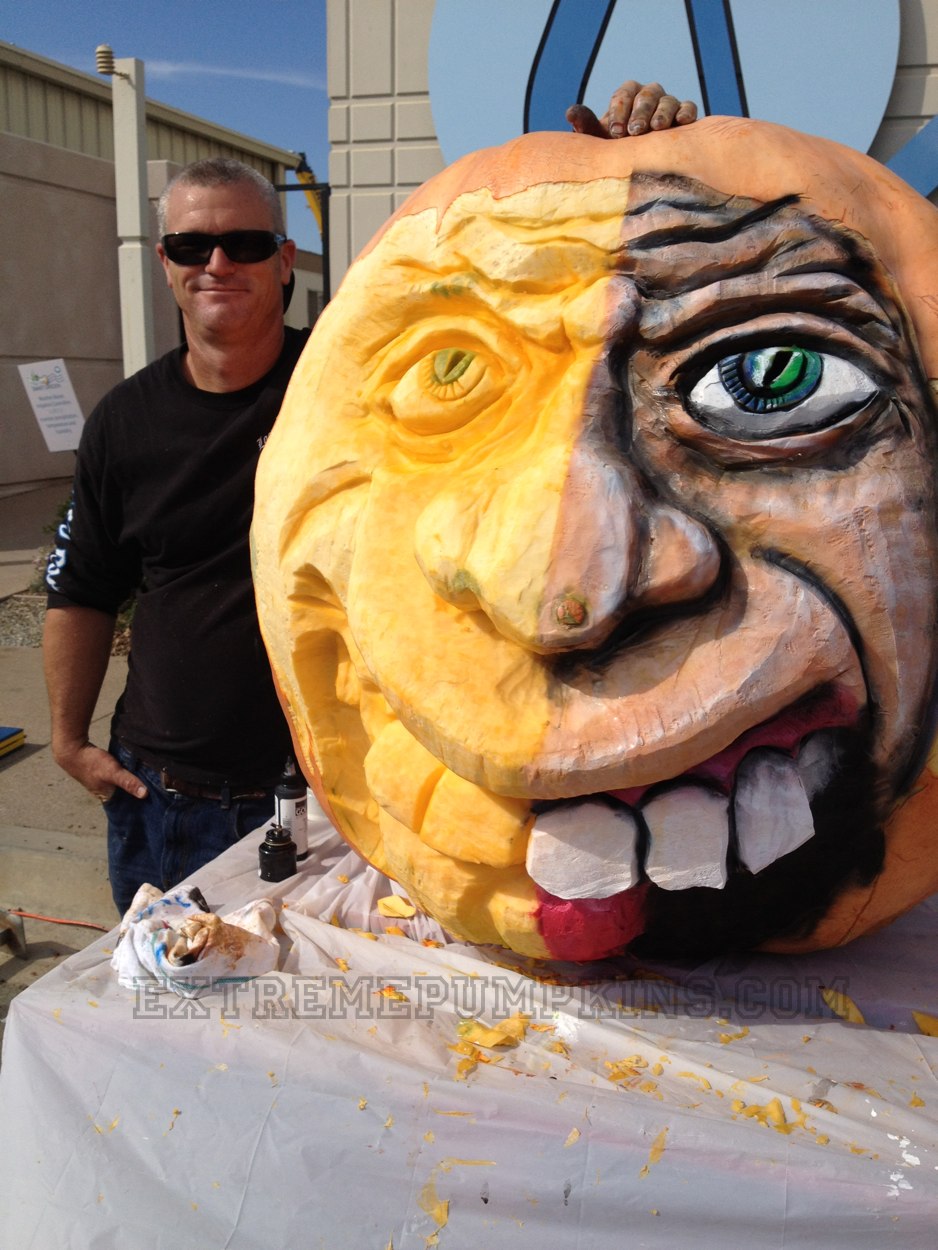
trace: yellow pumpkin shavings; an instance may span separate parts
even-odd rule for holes
[[[348,960],[342,957],[335,957],[335,962],[340,971],[344,972],[348,972],[350,967]]]
[[[839,1114],[836,1107],[830,1102],[823,1098],[813,1098],[809,1100],[809,1104],[815,1107],[835,1114]]]
[[[652,1145],[650,1150],[647,1164],[643,1166],[639,1173],[639,1177],[643,1179],[647,1177],[650,1171],[650,1167],[659,1162],[663,1155],[665,1149],[667,1136],[669,1129],[666,1125],[659,1133],[656,1137]]]
[[[570,1131],[564,1143],[564,1148],[567,1148],[573,1145],[580,1139],[581,1135],[580,1130],[574,1126]]]
[[[913,1108],[924,1107],[926,1104],[922,1098],[917,1095],[913,1095],[909,1101],[908,1106]]]
[[[547,1047],[548,1051],[559,1054],[565,1058],[569,1058],[570,1053],[569,1046],[561,1040],[555,1039],[550,1042]]]
[[[845,1086],[868,1094],[873,1097],[882,1100],[883,1096],[872,1087],[861,1081],[851,1081],[849,1082],[842,1082]]]
[[[830,1010],[836,1015],[849,1023],[864,1025],[866,1021],[859,1009],[850,997],[841,991],[821,986],[820,989],[821,997]]]
[[[392,1001],[403,1002],[409,1002],[408,996],[390,985],[386,985],[373,993]]]
[[[367,1108],[367,1100],[365,1097],[361,1097],[358,1101],[358,1109],[362,1111]]]
[[[467,1041],[449,1045],[448,1049],[464,1057],[457,1062],[455,1080],[464,1080],[477,1068],[480,1061],[484,1061],[484,1057],[476,1047]]]
[[[748,1026],[744,1026],[737,1032],[723,1032],[719,1034],[719,1039],[720,1043],[725,1045],[737,1040],[740,1040],[746,1037],[750,1031]]]
[[[385,928],[385,934],[388,935],[406,937],[407,935],[403,929],[396,925],[390,925]]]
[[[912,1015],[920,1033],[932,1037],[938,1037],[938,1016],[912,1010]]]
[[[462,1040],[483,1048],[510,1047],[517,1046],[524,1037],[528,1026],[529,1016],[524,1013],[517,1014],[490,1027],[477,1020],[462,1020],[457,1027],[457,1032]]]
[[[682,1071],[677,1074],[680,1077],[696,1082],[703,1091],[708,1091],[713,1088],[709,1080],[701,1075],[690,1071]]]
[[[464,1058],[457,1063],[455,1080],[465,1080],[478,1066],[478,1062],[481,1057],[477,1051],[473,1056]]]
[[[754,1120],[785,1135],[789,1135],[797,1128],[807,1129],[806,1114],[802,1109],[800,1101],[795,1098],[791,1098],[791,1119],[787,1116],[780,1098],[775,1096],[765,1104],[747,1104],[741,1099],[734,1100],[731,1105],[733,1112],[743,1118]]]
[[[349,875],[342,873],[344,874],[337,874],[337,879],[340,883],[344,884],[348,884],[350,880]]]
[[[428,938],[423,938],[420,944],[428,948],[442,948],[444,944],[440,941]]]
[[[438,1244],[436,1235],[448,1223],[449,1209],[449,1200],[441,1200],[437,1192],[435,1180],[435,1175],[431,1174],[431,1176],[423,1187],[418,1199],[419,1206],[434,1222],[437,1226],[436,1233],[426,1241],[428,1245]]]
[[[632,1056],[618,1061],[605,1061],[604,1065],[608,1070],[607,1080],[614,1083],[640,1077],[642,1069],[647,1068],[647,1063],[638,1056]]]
[[[417,909],[409,900],[396,895],[391,895],[377,900],[377,911],[383,918],[391,918],[408,919],[415,916]]]
[[[351,930],[351,932],[362,938],[372,941],[377,941],[378,939],[376,934],[359,928],[355,928]]]

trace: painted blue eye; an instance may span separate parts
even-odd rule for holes
[[[788,344],[767,346],[723,357],[695,384],[688,396],[689,411],[700,423],[717,432],[736,439],[757,440],[811,432],[834,424],[865,405],[878,391],[877,385],[860,368],[838,356]]]
[[[801,348],[773,346],[725,358],[718,363],[719,376],[724,387],[740,408],[748,412],[762,413],[789,407],[804,400],[818,388],[823,374],[823,358],[819,353]]]

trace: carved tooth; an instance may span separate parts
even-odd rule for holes
[[[828,784],[838,765],[838,753],[836,735],[831,731],[819,731],[806,738],[801,745],[797,759],[797,767],[808,798],[812,799]]]
[[[775,751],[762,749],[750,752],[739,765],[734,801],[734,807],[739,859],[751,872],[756,873],[796,849],[810,839],[814,833],[813,819],[797,761]]]
[[[642,812],[650,837],[645,869],[650,880],[665,890],[679,890],[694,887],[723,888],[727,879],[726,860],[729,840],[728,829],[729,798],[698,785],[684,785],[661,793],[643,805]]]
[[[613,807],[595,800],[584,801],[549,809],[536,817],[527,848],[526,866],[529,876],[548,893],[563,899],[606,898],[625,890],[636,884],[640,877],[636,852],[637,822],[631,810],[624,806]]]

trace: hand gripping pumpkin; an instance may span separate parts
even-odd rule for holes
[[[619,142],[541,133],[467,157],[418,190],[358,259],[313,334],[260,463],[254,531],[257,594],[262,629],[300,753],[330,815],[349,841],[455,935],[543,957],[590,961],[627,948],[642,954],[699,955],[756,946],[795,951],[840,943],[890,919],[938,887],[938,760],[930,757],[936,697],[936,421],[929,380],[938,374],[938,220],[932,206],[871,160],[838,146],[754,121],[711,119],[691,127]]]

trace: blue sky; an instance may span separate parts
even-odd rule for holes
[[[116,57],[136,57],[145,63],[146,96],[286,149],[303,151],[320,180],[328,179],[325,0],[6,0],[0,6],[0,39],[88,73],[95,73],[94,50],[99,43],[110,43]],[[318,232],[302,193],[288,195],[288,220],[291,233],[301,246],[319,250]]]

